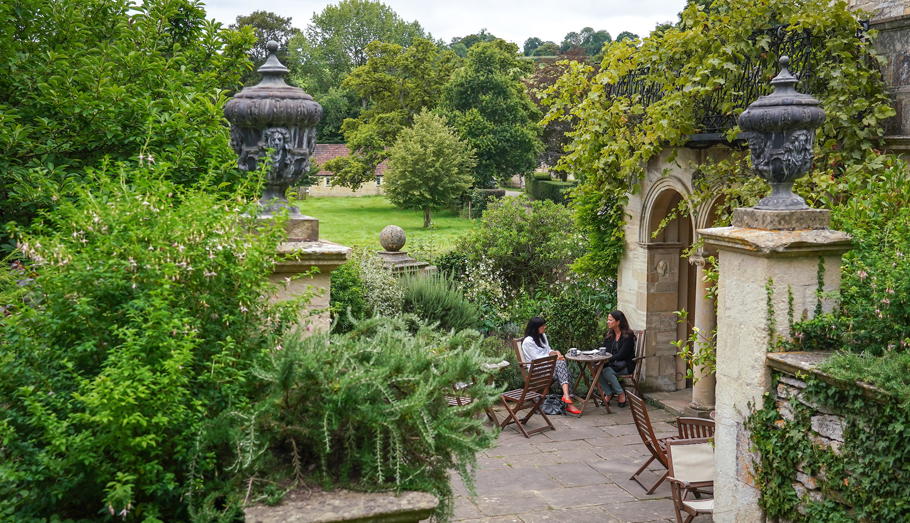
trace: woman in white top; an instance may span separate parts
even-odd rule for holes
[[[555,371],[555,376],[563,391],[562,401],[567,404],[567,412],[580,415],[580,411],[575,408],[571,399],[570,388],[571,377],[565,359],[561,353],[550,348],[545,334],[546,324],[543,318],[537,316],[530,319],[525,330],[525,337],[522,343],[522,349],[527,362],[553,355],[558,355]]]

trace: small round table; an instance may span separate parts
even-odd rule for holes
[[[604,366],[611,358],[610,354],[602,356],[598,354],[588,355],[581,354],[574,356],[566,354],[564,359],[579,363],[581,370],[579,377],[577,378],[573,388],[573,394],[583,377],[588,387],[588,392],[579,409],[581,412],[579,416],[583,415],[587,403],[593,398],[595,406],[597,406],[597,397],[594,397],[595,388],[598,391],[600,400],[606,408],[607,412],[611,413],[609,405],[604,399],[605,395],[599,384],[599,377],[602,372]],[[592,380],[588,380],[588,372],[590,372]]]

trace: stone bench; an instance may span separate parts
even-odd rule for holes
[[[318,492],[308,496],[295,496],[293,492],[277,507],[255,506],[244,509],[246,523],[324,523],[337,522],[360,523],[415,523],[430,517],[438,504],[438,500],[431,494],[422,492],[406,492],[398,496],[391,492],[373,493],[366,493],[343,490],[329,492]]]

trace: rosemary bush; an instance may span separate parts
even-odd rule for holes
[[[185,521],[205,491],[221,489],[225,476],[215,451],[201,453],[195,442],[206,419],[245,404],[255,391],[249,368],[276,343],[285,323],[297,318],[295,304],[271,305],[262,297],[273,294],[266,278],[275,263],[276,246],[284,235],[280,225],[252,234],[241,213],[252,208],[236,198],[224,200],[203,189],[184,189],[168,180],[173,178],[166,165],[127,173],[87,172],[92,189],[78,188],[76,199],[64,202],[29,231],[13,230],[35,274],[27,301],[15,302],[0,319],[0,490],[0,514],[15,521],[35,522],[58,516],[78,520],[113,520],[114,512],[127,521]]]
[[[453,393],[453,384],[481,377],[481,364],[491,361],[479,353],[476,333],[445,335],[407,314],[394,318],[373,318],[356,324],[354,330],[346,334],[288,335],[281,350],[273,350],[257,374],[267,385],[267,395],[257,406],[256,420],[236,448],[250,449],[248,454],[266,456],[267,448],[289,467],[301,471],[312,467],[327,486],[337,485],[364,490],[419,490],[435,494],[441,501],[436,517],[445,522],[451,515],[453,492],[447,478],[451,470],[457,470],[470,489],[476,452],[492,447],[496,436],[485,429],[480,412],[494,401],[497,391],[485,385],[485,379],[459,393],[474,397],[477,401],[462,407],[449,407],[445,397]]]
[[[403,290],[403,305],[402,309],[404,313],[412,313],[428,323],[438,323],[438,327],[445,331],[459,331],[470,328],[476,328],[479,320],[477,308],[466,299],[456,283],[439,273],[435,273],[426,276],[416,275],[404,278],[399,282]]]

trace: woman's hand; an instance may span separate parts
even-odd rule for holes
[[[552,356],[552,355],[556,355],[559,357],[556,359],[560,360],[563,360],[563,362],[565,358],[564,357],[559,351],[552,350],[549,354]]]

